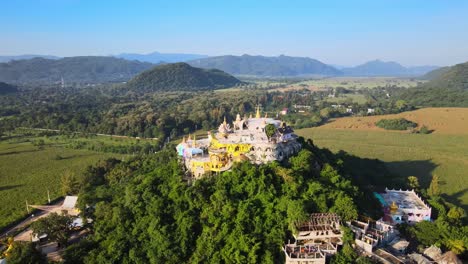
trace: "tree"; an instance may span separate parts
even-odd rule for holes
[[[397,100],[395,103],[396,108],[400,111],[404,111],[408,106],[407,102],[404,100]]]
[[[416,190],[419,189],[420,185],[419,184],[418,178],[414,176],[409,176],[408,179],[408,186],[411,188]]]
[[[96,246],[95,243],[87,239],[84,239],[79,242],[67,247],[62,255],[65,264],[79,264],[84,263],[84,259],[89,251],[90,251]]]
[[[202,126],[203,130],[208,131],[210,130],[211,126],[210,122],[207,120],[203,120],[202,122]]]
[[[341,251],[340,251],[332,257],[331,263],[334,264],[343,264],[354,263],[358,256],[356,252],[354,250],[349,243],[345,243],[343,247]]]
[[[431,133],[431,129],[430,131],[427,126],[424,125],[420,128],[419,133],[422,134],[429,134]]]
[[[68,170],[62,175],[61,179],[61,183],[62,193],[65,195],[77,195],[80,190],[80,184],[74,173]]]
[[[13,243],[11,250],[10,249],[6,255],[7,263],[12,264],[35,264],[46,263],[46,260],[44,256],[35,246],[34,243],[17,241]]]
[[[348,196],[345,196],[341,195],[335,200],[335,204],[331,209],[331,211],[336,212],[343,220],[344,221],[349,221],[357,218],[358,216],[358,212],[356,207],[353,201],[353,199]]]
[[[274,125],[273,124],[269,124],[265,126],[265,132],[268,138],[270,138],[276,133],[276,129]]]
[[[428,189],[428,194],[431,196],[438,196],[440,195],[439,182],[439,176],[434,174],[431,181],[430,185]]]
[[[466,214],[463,208],[455,206],[451,208],[450,209],[447,214],[447,217],[450,219],[458,222],[462,218],[466,216]]]
[[[31,227],[34,235],[40,236],[41,235],[46,234],[49,240],[57,242],[60,248],[67,245],[69,237],[70,237],[72,229],[72,225],[73,221],[72,217],[67,215],[60,215],[56,213],[52,213],[48,216],[40,219],[32,223]]]
[[[446,244],[447,248],[452,251],[456,254],[461,254],[465,252],[466,250],[465,244],[463,240],[459,239],[448,239],[445,244]]]

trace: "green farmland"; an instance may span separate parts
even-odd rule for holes
[[[342,150],[363,158],[379,159],[385,162],[387,166],[395,175],[407,177],[413,175],[418,177],[422,187],[427,188],[433,174],[437,174],[440,178],[441,190],[449,201],[461,205],[468,210],[468,134],[434,134],[426,135],[384,131],[341,129],[332,129],[319,127],[297,130],[298,135],[313,139],[316,145],[327,148],[335,152]]]
[[[0,229],[26,215],[26,200],[31,204],[45,204],[47,201],[47,188],[50,192],[51,200],[62,196],[60,189],[60,181],[61,177],[66,171],[70,171],[76,175],[80,175],[85,169],[89,165],[95,164],[97,161],[112,157],[122,158],[123,154],[102,153],[94,151],[75,149],[70,149],[55,145],[46,144],[42,147],[35,146],[29,141],[23,139],[21,140],[8,140],[0,141],[0,193],[1,197],[0,202]]]

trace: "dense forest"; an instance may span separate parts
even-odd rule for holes
[[[468,107],[468,62],[460,64],[447,68],[438,69],[426,75],[433,80],[414,88],[404,90],[398,97],[416,106],[431,106],[440,107],[444,106],[457,107]]]
[[[242,115],[253,113],[256,105],[261,103],[264,111],[270,112],[270,115],[276,115],[278,110],[296,104],[313,104],[315,95],[298,92],[281,93],[277,92],[270,93],[262,90],[246,90],[241,93],[236,91],[219,93],[210,91],[200,92],[169,92],[153,94],[138,94],[131,91],[127,93],[121,93],[121,87],[115,88],[110,86],[101,89],[95,88],[82,89],[38,88],[23,91],[14,95],[0,97],[0,102],[3,106],[0,112],[0,127],[5,131],[11,130],[18,127],[29,127],[55,129],[93,133],[100,133],[155,138],[173,137],[191,132],[200,129],[209,130],[218,126],[225,116],[228,120],[233,120],[238,113]],[[313,118],[318,122],[322,122],[322,117],[318,113],[293,120],[297,125],[304,124],[306,118]]]
[[[0,95],[11,93],[15,93],[18,92],[18,88],[16,86],[12,85],[2,82],[0,82]]]
[[[169,91],[200,90],[211,90],[236,86],[242,84],[242,82],[230,75],[222,71],[213,69],[207,70],[193,67],[185,63],[175,63],[171,64],[166,64],[157,66],[138,75],[128,82],[125,88],[131,90],[141,92]]]
[[[291,236],[296,221],[306,219],[311,212],[336,212],[344,220],[355,219],[359,212],[377,216],[380,208],[377,201],[354,185],[352,177],[341,173],[344,168],[343,161],[334,156],[315,147],[311,143],[302,141],[305,148],[286,164],[273,163],[268,165],[256,166],[247,162],[238,164],[230,171],[196,181],[192,186],[182,181],[183,172],[174,151],[170,149],[145,157],[139,157],[126,161],[108,160],[88,169],[81,180],[80,204],[85,215],[93,220],[93,236],[66,250],[66,261],[93,263],[127,262],[139,263],[174,262],[209,263],[280,263],[283,258],[281,247]]]

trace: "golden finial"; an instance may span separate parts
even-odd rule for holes
[[[250,114],[249,116],[250,120],[252,118],[252,114]]]
[[[257,104],[256,113],[256,118],[261,118],[260,113],[260,108]]]
[[[181,143],[186,143],[186,140],[184,135]]]
[[[196,136],[194,133],[194,136],[192,146],[195,147],[196,147]]]
[[[190,133],[187,140],[191,140],[192,138],[191,139],[191,135]]]
[[[263,118],[267,118],[268,117],[267,113],[265,113],[265,117]]]
[[[227,124],[226,117],[227,116],[224,116],[224,120],[223,124],[226,125]]]

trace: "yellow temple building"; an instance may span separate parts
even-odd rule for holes
[[[297,137],[293,132],[292,128],[279,120],[267,117],[267,114],[262,118],[258,107],[254,118],[241,118],[239,114],[232,123],[232,127],[225,119],[218,128],[217,133],[213,136],[210,131],[207,138],[198,140],[190,138],[184,139],[176,148],[178,154],[183,160],[185,166],[193,178],[198,178],[210,172],[219,172],[229,170],[234,162],[248,161],[257,164],[262,164],[276,160],[281,161],[296,153],[301,149],[301,145],[296,141]]]

